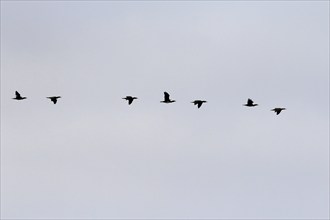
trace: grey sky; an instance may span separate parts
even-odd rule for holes
[[[304,219],[329,218],[329,1],[265,1],[205,2],[127,1],[71,2],[57,1],[1,1],[1,218],[8,218],[220,218],[251,218]],[[165,90],[178,102],[169,105],[161,104]],[[242,106],[249,97],[261,106],[252,109]],[[190,103],[195,99],[209,100],[200,110]],[[121,97],[132,95],[139,97],[130,107]],[[64,97],[54,106],[45,96],[60,95]],[[286,111],[277,116],[269,110],[275,107],[287,107]],[[15,89],[29,99],[21,101],[13,100]]]

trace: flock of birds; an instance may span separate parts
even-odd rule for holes
[[[175,102],[175,100],[171,100],[170,97],[169,93],[165,92],[164,93],[164,100],[160,102],[165,103],[171,103]],[[127,100],[129,105],[131,105],[135,99],[139,99],[136,97],[131,96],[127,96],[123,98],[123,99]],[[194,100],[192,103],[198,107],[199,108],[203,105],[201,104],[208,102],[204,100]],[[248,99],[246,104],[243,106],[252,107],[258,106],[258,104],[255,104],[253,100],[249,99]],[[27,98],[28,97],[22,97],[19,92],[15,91],[15,98],[12,99],[19,100],[23,100]],[[55,104],[56,104],[58,99],[62,97],[60,96],[53,96],[49,97],[45,97],[47,98]],[[273,109],[270,111],[274,111],[277,115],[281,113],[282,110],[286,110],[286,108],[281,108],[277,107]]]

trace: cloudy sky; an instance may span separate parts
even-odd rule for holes
[[[329,219],[329,1],[323,1],[182,1],[178,2],[168,1],[69,1],[1,1],[1,217],[5,219],[67,218],[162,218],[275,219]],[[178,102],[171,104],[161,103],[165,90]],[[253,108],[241,106],[251,97],[260,106]],[[122,97],[132,95],[139,97],[130,107]],[[199,109],[189,102],[200,99],[209,101]],[[45,97],[53,95],[62,95],[56,106]],[[28,98],[22,101],[12,100],[16,90]],[[275,107],[287,107],[279,116],[269,110]]]

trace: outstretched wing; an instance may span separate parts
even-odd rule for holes
[[[202,105],[203,103],[203,102],[198,102],[197,104],[199,109]]]
[[[129,106],[131,103],[132,105],[133,99],[133,98],[129,98],[128,101]]]
[[[170,99],[170,95],[166,92],[164,92],[164,99],[165,101],[169,101]]]
[[[249,99],[248,98],[247,103],[248,105],[252,105],[253,104],[253,100]]]
[[[16,98],[21,98],[20,92],[19,94],[16,90],[15,92]]]
[[[62,97],[59,96],[54,96],[50,97],[45,97],[49,99],[55,104],[57,103],[57,99]]]
[[[280,113],[282,109],[276,108],[275,108],[270,111],[274,111],[277,115],[280,114]]]

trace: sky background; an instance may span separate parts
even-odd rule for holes
[[[207,1],[135,1],[90,1],[1,1],[1,219],[72,218],[146,218],[291,219],[329,219],[329,1]],[[162,105],[163,91],[169,92],[176,103]],[[127,94],[139,97],[130,107],[123,99]],[[197,99],[208,100],[199,110],[189,102]],[[253,108],[241,106],[251,97],[260,106]],[[28,99],[21,101],[13,100],[15,89]],[[62,95],[56,106],[44,97]],[[287,107],[279,116],[269,110],[275,107]]]

